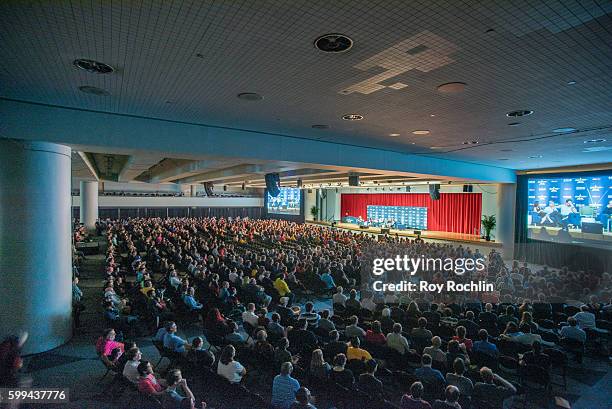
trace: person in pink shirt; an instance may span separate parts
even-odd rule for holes
[[[99,355],[103,355],[107,357],[113,357],[112,361],[120,356],[124,351],[124,344],[115,340],[116,333],[114,329],[110,328],[104,331],[104,335],[98,338],[96,345],[96,350]],[[118,348],[118,352],[112,352]]]

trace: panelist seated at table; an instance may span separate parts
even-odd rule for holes
[[[532,223],[536,225],[541,224],[543,218],[546,214],[543,209],[544,208],[540,205],[539,201],[535,201],[532,208],[531,213],[532,219]]]
[[[603,207],[598,217],[598,221],[600,221],[605,229],[608,230],[608,224],[610,220],[611,218],[612,220],[612,200],[610,200],[607,205],[606,207]]]
[[[548,204],[543,210],[544,214],[542,218],[541,223],[543,225],[553,226],[557,226],[561,224],[562,217],[560,212],[557,208],[554,201],[550,200]]]
[[[561,218],[561,222],[563,229],[567,231],[570,224],[575,227],[579,227],[581,222],[581,218],[579,213],[573,203],[571,199],[567,199],[564,205],[561,206],[560,210]]]

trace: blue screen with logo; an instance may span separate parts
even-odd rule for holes
[[[603,244],[612,247],[612,171],[608,174],[602,174],[585,176],[575,175],[569,175],[565,177],[541,177],[528,179],[528,215],[527,220],[530,238],[549,241],[594,245],[599,246]]]
[[[278,196],[274,197],[266,192],[267,196],[266,204],[268,213],[277,214],[299,215],[301,208],[301,190],[298,188],[280,188],[280,192]]]

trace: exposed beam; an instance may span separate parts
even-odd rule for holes
[[[128,150],[143,149],[143,140],[146,140],[146,149],[152,152],[163,152],[170,157],[213,156],[240,158],[251,161],[269,160],[352,168],[373,169],[391,172],[408,172],[420,177],[444,177],[481,182],[516,183],[516,173],[510,169],[462,161],[363,146],[313,140],[293,135],[285,135],[155,118],[66,107],[0,98],[0,110],[2,114],[1,137],[28,140],[38,140],[62,144],[101,147]],[[92,132],[82,132],[82,129],[92,129]]]
[[[87,153],[86,152],[78,151],[78,154],[92,174],[95,179],[99,181],[100,179],[99,174],[96,168],[92,163]]]
[[[225,179],[234,179],[242,177],[252,176],[254,174],[263,174],[271,172],[277,172],[287,168],[280,166],[277,164],[266,164],[262,165],[250,164],[245,164],[243,165],[238,165],[226,168],[203,173],[177,180],[176,183],[198,183],[207,182],[222,181]]]
[[[135,160],[135,156],[134,155],[130,155],[124,163],[119,172],[118,177],[118,181],[130,181],[128,180],[124,180],[124,179],[131,167]]]

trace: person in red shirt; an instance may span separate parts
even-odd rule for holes
[[[381,325],[380,321],[373,321],[371,329],[367,330],[365,338],[368,343],[383,345],[386,343],[386,338],[381,329]]]
[[[153,369],[151,363],[143,360],[140,363],[137,368],[139,375],[137,386],[139,391],[145,394],[152,395],[161,395],[165,388],[158,382],[153,373]]]
[[[464,344],[467,351],[469,352],[472,350],[472,346],[473,344],[471,339],[465,337],[466,335],[466,328],[462,326],[458,326],[456,329],[456,335],[451,339],[458,341],[460,345],[461,344]]]

